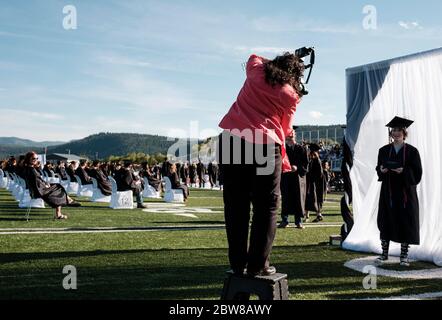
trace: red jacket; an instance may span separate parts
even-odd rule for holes
[[[264,66],[265,58],[255,55],[251,55],[248,61],[246,69],[247,78],[235,102],[219,124],[220,127],[229,131],[234,134],[233,128],[241,131],[248,129],[252,130],[253,135],[244,137],[248,142],[261,144],[267,142],[269,138],[281,146],[282,156],[282,166],[283,172],[291,171],[290,163],[285,151],[285,138],[292,130],[291,125],[293,120],[297,105],[300,99],[293,87],[287,84],[271,86],[265,81]]]

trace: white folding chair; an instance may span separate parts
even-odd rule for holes
[[[180,189],[172,189],[171,181],[168,177],[164,177],[165,185],[164,201],[167,202],[177,202],[181,203],[184,202],[184,198],[183,191]]]
[[[111,196],[105,196],[101,191],[98,186],[98,183],[96,179],[91,177],[93,188],[93,192],[91,200],[93,202],[97,202],[110,203],[111,201]]]
[[[93,184],[83,185],[82,184],[81,180],[79,176],[75,175],[78,185],[78,189],[77,196],[90,197],[92,197],[93,193]]]
[[[152,198],[156,199],[161,198],[160,191],[157,191],[154,187],[149,184],[147,177],[143,177],[144,182],[144,186],[143,195],[142,193],[143,198]]]
[[[68,186],[66,190],[68,194],[73,195],[77,195],[79,188],[79,186],[77,182],[76,181],[72,181],[69,175],[68,176]]]
[[[8,179],[5,175],[2,169],[0,169],[0,188],[3,189],[7,188],[8,183]]]
[[[132,190],[124,191],[118,191],[117,184],[114,178],[110,176],[108,177],[111,182],[112,188],[112,193],[111,197],[110,208],[115,209],[133,209],[134,207],[133,196],[133,192]]]

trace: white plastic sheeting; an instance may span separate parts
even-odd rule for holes
[[[353,190],[353,208],[355,223],[353,229],[342,246],[347,249],[358,251],[380,253],[381,249],[377,219],[378,205],[381,183],[377,181],[376,167],[378,151],[382,146],[388,144],[388,131],[385,126],[395,115],[415,120],[414,124],[410,127],[407,142],[418,149],[422,158],[423,178],[417,189],[420,206],[420,224],[421,246],[411,246],[409,258],[425,261],[430,261],[442,267],[442,48],[428,52],[347,70],[347,88],[351,88],[347,93],[348,106],[347,125],[347,140],[354,155],[354,165],[350,173]],[[392,255],[400,255],[400,245],[392,243],[390,251]]]

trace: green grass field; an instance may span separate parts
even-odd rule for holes
[[[224,228],[222,191],[191,190],[191,195],[184,212],[195,216],[183,216],[176,210],[154,210],[162,201],[146,201],[150,208],[146,210],[114,210],[107,208],[105,204],[96,204],[79,198],[83,206],[79,208],[65,208],[70,219],[62,221],[52,219],[53,209],[32,209],[30,222],[24,221],[25,209],[19,209],[13,198],[4,189],[0,191],[0,299],[219,299],[226,271],[228,267],[226,238]],[[342,265],[349,260],[368,255],[346,251],[328,245],[329,235],[339,234],[341,220],[339,206],[340,195],[328,195],[323,223],[313,227],[310,223],[304,231],[291,228],[278,230],[271,257],[271,261],[278,271],[289,275],[290,299],[338,299],[375,298],[442,291],[442,280],[403,280],[379,276],[376,290],[364,290],[362,283],[365,275],[346,268]],[[63,290],[62,281],[65,276],[62,272],[64,265],[73,265],[77,268],[78,290]],[[413,268],[434,268],[431,264],[417,263]],[[117,228],[109,232],[90,232],[101,228]]]

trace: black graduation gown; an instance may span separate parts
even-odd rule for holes
[[[213,163],[209,163],[208,168],[208,173],[211,185],[215,185],[218,179],[218,175],[219,169],[218,165]]]
[[[196,179],[197,173],[196,166],[197,165],[193,164],[191,166],[190,164],[189,171],[190,182],[192,183],[196,183]]]
[[[118,191],[126,191],[131,190],[136,194],[140,193],[142,190],[142,188],[141,184],[137,184],[136,182],[137,180],[134,175],[132,170],[131,169],[121,168],[121,169],[115,172],[115,176],[114,177],[116,181]]]
[[[204,174],[205,176],[206,171],[205,167],[203,163],[199,162],[197,165],[197,174],[200,180],[200,181],[204,179]]]
[[[82,186],[83,185],[92,184],[92,182],[90,179],[89,175],[86,171],[86,170],[80,167],[78,167],[75,172],[76,175],[80,178]]]
[[[69,177],[71,182],[75,182],[76,184],[77,180],[75,178],[75,172],[71,167],[67,167],[66,170],[66,172]]]
[[[320,159],[311,159],[309,166],[309,170],[307,174],[307,189],[306,204],[305,211],[312,211],[318,213],[321,211],[323,205],[324,199],[324,185],[322,164]]]
[[[306,148],[298,144],[291,145],[286,145],[286,151],[291,165],[297,166],[298,170],[295,172],[287,172],[282,174],[281,181],[282,209],[282,214],[285,215],[293,214],[297,217],[303,217],[305,209],[306,193],[306,175],[308,171],[308,157]]]
[[[155,188],[156,191],[160,191],[161,185],[161,180],[157,178],[156,179],[156,175],[144,169],[142,169],[139,174],[141,178],[142,177],[143,177],[147,178],[148,182],[149,185]]]
[[[29,189],[30,194],[32,198],[41,198],[49,205],[53,208],[60,206],[67,206],[69,202],[68,201],[68,196],[64,188],[59,184],[50,184],[50,185],[43,180],[39,172],[34,168],[30,167],[26,167],[25,172],[26,178],[26,182]]]
[[[381,239],[393,241],[399,243],[404,243],[416,245],[420,244],[419,221],[419,204],[417,195],[416,186],[420,183],[422,176],[422,168],[420,156],[418,150],[411,145],[405,144],[397,154],[394,147],[392,144],[383,147],[379,150],[377,167],[376,168],[380,182],[382,182],[377,221]],[[398,174],[391,172],[384,174],[380,171],[380,165],[386,166],[387,161],[399,163],[404,170],[402,174]]]
[[[101,169],[91,169],[90,172],[90,176],[96,179],[98,188],[99,188],[103,195],[108,196],[112,194],[112,185],[108,178],[107,177]]]
[[[67,175],[66,168],[64,167],[57,167],[56,172],[60,177],[63,180],[68,180]]]
[[[166,176],[170,179],[171,183],[172,189],[181,189],[183,192],[184,197],[186,200],[189,194],[189,190],[187,186],[181,184],[177,173],[175,172],[171,173],[170,173]]]

